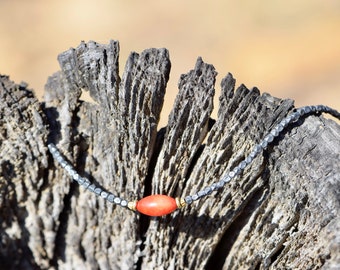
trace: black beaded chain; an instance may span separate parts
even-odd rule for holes
[[[172,202],[171,210],[167,210],[164,212],[157,212],[157,205],[156,207],[152,201],[152,209],[150,213],[147,209],[145,212],[142,202],[145,198],[137,202],[130,202],[111,193],[106,191],[92,183],[86,178],[79,175],[71,164],[66,161],[54,144],[50,143],[48,146],[50,152],[54,158],[79,185],[110,202],[129,209],[138,211],[148,215],[155,216],[171,213],[176,209],[192,203],[222,188],[233,179],[240,175],[243,171],[274,139],[276,137],[290,124],[295,122],[305,115],[313,113],[327,113],[339,119],[340,119],[340,113],[334,109],[323,105],[319,105],[315,106],[307,106],[299,108],[285,118],[278,124],[263,138],[261,142],[254,146],[249,155],[228,173],[222,176],[220,180],[206,187],[194,194],[186,196],[184,199],[177,198]],[[150,197],[156,197],[157,201],[161,197],[168,197],[163,195],[151,195]],[[159,214],[152,214],[154,210]]]
[[[74,181],[78,182],[79,185],[82,186],[90,191],[112,203],[114,203],[123,207],[127,207],[128,203],[128,201],[112,194],[112,193],[104,191],[99,187],[92,183],[85,177],[81,177],[70,163],[66,161],[54,144],[50,143],[48,146],[49,150],[53,157],[65,170],[72,178]]]

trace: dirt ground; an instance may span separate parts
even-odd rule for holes
[[[263,92],[268,92],[277,97],[294,99],[297,106],[312,104],[325,104],[340,110],[340,1],[334,0],[321,1],[315,0],[285,1],[259,0],[231,1],[227,0],[213,1],[191,0],[156,1],[146,0],[142,1],[106,0],[93,1],[83,0],[65,1],[45,1],[41,0],[21,1],[0,0],[0,74],[10,75],[11,79],[17,82],[26,81],[35,91],[40,99],[43,95],[43,90],[47,77],[59,69],[56,58],[59,53],[69,48],[78,46],[81,40],[94,40],[100,43],[107,43],[111,39],[119,40],[121,47],[121,73],[127,57],[131,51],[140,52],[144,49],[152,47],[165,47],[169,49],[172,63],[172,70],[162,118],[161,125],[165,125],[176,93],[179,76],[192,68],[198,56],[202,57],[204,61],[213,64],[219,73],[216,89],[219,90],[220,80],[229,72],[233,74],[238,84],[243,83],[250,88],[256,86]],[[217,92],[216,103],[220,92]]]

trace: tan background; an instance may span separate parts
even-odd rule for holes
[[[226,72],[231,72],[237,80],[237,84],[244,83],[249,87],[258,86],[262,92],[268,92],[279,97],[296,99],[296,106],[324,103],[340,110],[340,1],[292,0],[279,1],[275,0],[212,1],[192,0],[154,1],[110,0],[89,1],[85,0],[65,1],[45,1],[41,0],[21,1],[0,0],[0,73],[9,75],[16,82],[27,81],[41,99],[46,78],[59,69],[56,58],[59,53],[69,48],[78,46],[81,40],[94,40],[100,43],[107,43],[111,39],[119,39],[121,46],[121,71],[128,55],[132,51],[140,52],[148,47],[165,47],[169,49],[172,63],[172,70],[162,120],[164,126],[176,93],[179,76],[193,67],[198,56],[202,56],[203,60],[214,65],[219,73],[216,89]]]

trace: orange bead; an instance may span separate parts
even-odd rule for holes
[[[176,210],[178,207],[175,199],[171,197],[164,195],[151,195],[144,198],[137,202],[136,206],[136,210],[143,214],[151,216],[161,216],[169,214]]]

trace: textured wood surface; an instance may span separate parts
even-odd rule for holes
[[[149,194],[161,193],[173,196],[185,197],[216,181],[243,159],[268,131],[294,108],[293,100],[282,100],[241,85],[235,90],[235,81],[230,73],[222,81],[217,120],[211,119],[216,73],[214,67],[198,59],[195,68],[180,78],[178,94],[166,128],[158,130],[157,124],[159,120],[170,69],[169,55],[167,49],[148,49],[139,54],[131,53],[120,79],[118,66],[119,44],[113,40],[109,45],[100,45],[94,42],[84,43],[59,55],[61,70],[50,77],[46,85],[45,102],[40,104],[25,84],[16,85],[5,76],[1,76],[0,93],[0,177],[0,265],[7,269],[264,269],[335,269],[340,266],[339,219],[340,159],[340,126],[333,121],[320,116],[309,116],[288,127],[244,172],[222,190],[170,215],[159,218],[149,218],[111,204],[77,186],[53,160],[46,149],[47,141],[55,143],[80,174],[113,193],[130,200],[139,199]],[[92,100],[84,102],[81,97],[82,91],[89,91]]]

